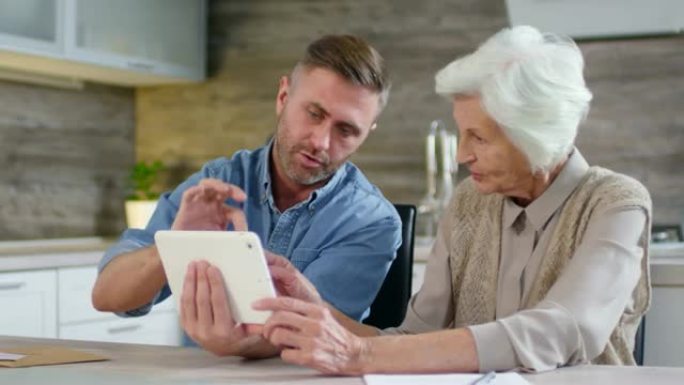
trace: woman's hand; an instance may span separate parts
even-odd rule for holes
[[[295,267],[284,257],[266,251],[265,253],[269,270],[276,289],[279,295],[295,298],[307,302],[323,306],[325,304],[320,295],[312,283]]]
[[[310,367],[329,374],[335,374],[358,375],[363,373],[362,366],[364,357],[368,349],[366,340],[353,334],[337,322],[328,308],[322,305],[287,297],[261,299],[253,304],[256,310],[270,310],[274,313],[267,321],[263,327],[262,334],[270,343],[282,349],[281,357],[284,361]]]
[[[247,231],[247,223],[243,211],[237,208],[231,207],[223,203],[228,199],[232,199],[238,202],[243,202],[246,198],[246,194],[238,187],[216,179],[202,179],[198,185],[189,188],[183,194],[179,211],[172,225],[171,230],[225,230],[228,224],[232,223],[235,230],[242,231]]]

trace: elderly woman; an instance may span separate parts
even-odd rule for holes
[[[436,91],[450,98],[460,137],[458,159],[472,174],[458,186],[448,210],[444,213],[438,236],[429,258],[424,285],[412,299],[404,322],[397,328],[382,331],[349,320],[322,302],[311,285],[283,259],[269,258],[275,282],[288,297],[260,300],[254,307],[275,311],[261,332],[270,342],[283,348],[281,355],[285,360],[332,373],[481,371],[519,369],[540,371],[579,363],[634,364],[632,353],[636,329],[649,304],[648,250],[651,202],[647,190],[634,179],[599,167],[590,167],[573,144],[578,126],[588,111],[591,94],[584,84],[582,55],[574,42],[524,26],[500,31],[471,54],[449,64],[436,75]]]

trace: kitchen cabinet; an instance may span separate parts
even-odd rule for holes
[[[87,63],[175,77],[199,80],[203,79],[204,55],[204,11],[202,1],[174,0],[118,0],[114,2],[110,0],[68,0],[67,16],[68,14],[67,35],[72,37],[67,39],[66,50],[69,57]]]
[[[97,276],[97,270],[95,266],[85,266],[83,267],[67,267],[58,269],[59,315],[59,338],[81,340],[179,346],[181,342],[181,331],[173,297],[169,298],[153,308],[150,314],[142,317],[121,318],[108,312],[99,312],[91,306],[91,290]]]
[[[179,346],[181,341],[178,317],[174,312],[158,312],[154,312],[143,317],[121,319],[109,318],[105,320],[96,322],[90,322],[60,326],[59,333],[59,339],[66,339],[110,342],[144,344],[156,345]]]
[[[56,273],[53,269],[43,271],[36,271],[0,273],[0,308],[2,312],[0,319],[0,335],[33,337],[56,338],[57,334],[56,308],[57,304],[56,287]]]
[[[644,366],[661,366],[680,367],[684,366],[684,321],[684,286],[661,286],[654,286],[652,294],[652,303],[645,319]]]
[[[110,313],[97,311],[92,305],[91,300],[91,291],[97,276],[97,268],[93,266],[86,266],[84,267],[71,267],[58,269],[58,295],[59,325],[88,321],[108,319],[113,315]]]
[[[206,0],[30,0],[20,2],[11,0],[0,0],[0,66],[13,72],[20,71],[52,76],[130,86],[139,86],[204,80],[205,70],[206,10]]]
[[[653,366],[667,366],[680,367],[684,366],[684,314],[684,243],[680,242],[661,244],[652,244],[650,248],[651,256],[650,263],[652,290],[652,299],[650,308],[645,316],[644,339],[644,365]]]
[[[63,6],[62,0],[25,0],[21,1],[11,0],[0,0],[0,47],[19,47],[28,52],[50,52],[56,55],[62,48],[63,26],[59,11]]]
[[[170,298],[155,306],[149,315],[142,317],[122,318],[108,312],[99,312],[92,307],[91,294],[97,275],[97,264],[112,241],[94,238],[0,242],[0,324],[0,335],[39,337],[164,345],[180,345],[183,340],[174,298]]]

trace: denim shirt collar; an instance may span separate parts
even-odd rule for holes
[[[257,168],[259,180],[259,192],[260,202],[264,204],[268,203],[273,210],[277,212],[271,186],[272,182],[270,172],[270,155],[274,145],[275,137],[272,137],[264,148],[259,157]],[[309,198],[295,205],[291,208],[297,208],[305,205],[309,210],[315,210],[316,206],[327,202],[332,196],[336,186],[342,181],[347,173],[347,163],[345,162],[335,172],[326,184],[315,190],[310,194]]]

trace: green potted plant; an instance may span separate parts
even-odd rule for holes
[[[141,161],[136,163],[132,169],[128,179],[130,191],[125,203],[126,220],[129,228],[145,228],[156,207],[159,192],[156,189],[160,173],[164,170],[164,166],[162,162],[158,160],[151,162],[147,162]]]

